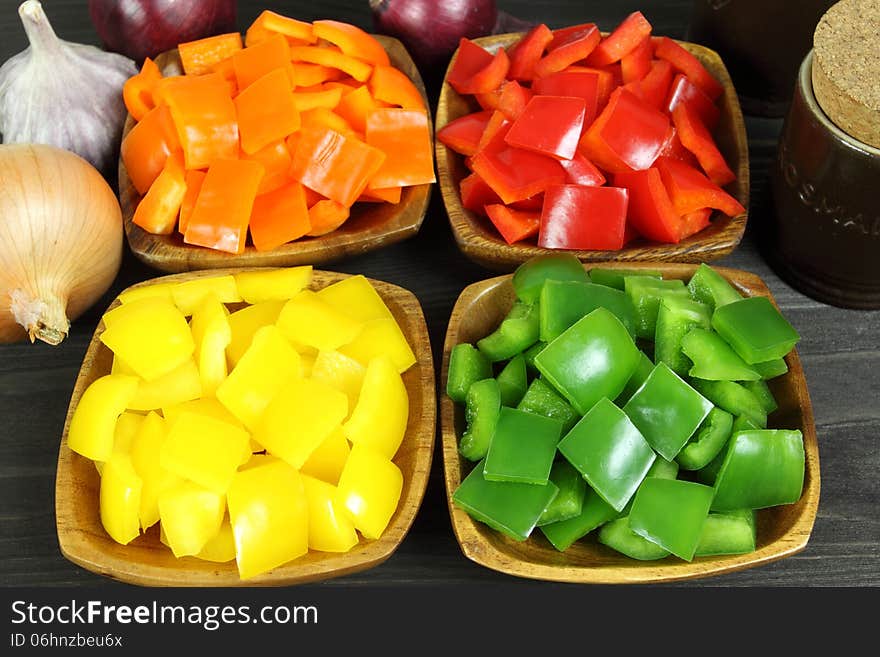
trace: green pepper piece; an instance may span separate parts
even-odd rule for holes
[[[495,331],[477,341],[477,347],[491,363],[509,359],[531,346],[538,340],[539,332],[539,309],[537,305],[527,304],[517,301]]]
[[[538,371],[534,364],[534,360],[537,354],[541,352],[547,343],[540,340],[534,344],[523,352],[524,357],[528,371],[535,373],[539,372]]]
[[[662,456],[668,460],[673,460],[701,424],[712,408],[712,402],[704,397],[676,374],[664,363],[658,363],[642,386],[622,408],[650,445]]]
[[[788,354],[800,339],[799,334],[783,316],[767,297],[755,296],[732,302],[716,309],[712,318],[712,325],[721,337],[749,364],[764,362],[783,357]]]
[[[501,407],[500,413],[484,464],[483,476],[486,480],[539,484],[547,483],[555,455],[557,445],[561,436],[562,423],[558,420],[515,409]]]
[[[726,456],[730,443],[729,437],[728,440],[722,447],[716,456],[705,466],[695,472],[696,477],[698,481],[707,485],[713,486]],[[746,416],[738,416],[734,418],[730,435],[732,435],[741,431],[761,428]]]
[[[675,458],[677,463],[685,470],[698,470],[703,468],[711,462],[721,451],[731,435],[733,423],[733,415],[717,407],[713,407],[694,436],[682,449]]]
[[[636,336],[645,339],[654,339],[656,331],[656,322],[661,298],[668,296],[675,296],[683,298],[691,298],[683,281],[678,279],[657,279],[649,276],[637,275],[624,277],[625,292],[630,299],[635,309],[636,317]]]
[[[714,491],[711,487],[689,481],[652,478],[646,480],[637,492],[629,519],[629,524],[632,531],[687,561],[691,562],[712,502]]]
[[[547,280],[544,285],[540,297],[540,340],[547,342],[552,341],[577,321],[599,307],[607,308],[618,317],[631,335],[635,333],[635,311],[630,300],[622,291],[591,283]]]
[[[518,541],[522,541],[529,537],[542,513],[559,491],[551,481],[541,485],[488,481],[483,476],[483,463],[478,463],[455,491],[452,498],[454,504],[465,511],[475,519]]]
[[[624,412],[607,399],[601,399],[590,410],[560,442],[558,446],[559,452],[578,470],[591,486],[617,511],[622,510],[641,483],[656,457],[649,444]]]
[[[774,396],[767,383],[763,380],[755,381],[744,381],[740,384],[754,394],[760,403],[764,411],[769,415],[779,408]]]
[[[572,405],[579,413],[584,414],[599,400],[605,397],[613,400],[620,394],[638,365],[639,351],[632,338],[618,318],[606,308],[598,308],[577,322],[545,347],[535,358],[535,365],[541,373]]]
[[[537,527],[569,519],[577,516],[581,513],[587,487],[586,483],[578,471],[564,459],[558,459],[553,465],[550,474],[550,480],[558,487],[559,491],[555,498],[551,502],[537,522]]]
[[[602,525],[598,535],[598,541],[603,544],[633,559],[644,561],[660,560],[668,556],[671,552],[631,530],[629,516],[625,516]]]
[[[716,270],[705,263],[701,263],[694,272],[688,284],[689,292],[694,299],[703,303],[710,307],[711,311],[724,305],[743,298],[741,294]]]
[[[616,405],[622,407],[643,384],[653,370],[655,365],[651,359],[644,352],[640,350],[639,360],[636,368],[632,375],[626,384],[623,391],[617,397],[614,401]]]
[[[546,280],[555,280],[588,282],[589,278],[583,265],[577,257],[569,253],[556,253],[532,257],[517,267],[512,278],[512,284],[516,295],[519,300],[531,304],[538,300],[543,285]]]
[[[541,531],[552,545],[559,551],[565,551],[575,542],[589,533],[617,516],[617,511],[598,495],[595,490],[587,485],[585,492],[581,513],[571,518],[540,526]]]
[[[681,349],[686,358],[694,364],[685,374],[707,380],[729,380],[740,381],[760,379],[761,375],[752,367],[745,363],[723,338],[712,330],[705,330],[709,327],[691,329],[681,340]]]
[[[735,381],[712,381],[696,378],[690,378],[691,385],[714,404],[736,416],[745,415],[761,428],[765,428],[767,424],[767,415],[760,400],[750,391]]]
[[[760,375],[762,379],[769,380],[785,374],[788,372],[788,366],[784,358],[779,358],[759,363],[755,363],[751,365]]]
[[[492,370],[491,365],[484,355],[470,343],[461,343],[454,346],[450,354],[447,378],[447,394],[454,402],[464,402],[470,385],[475,382],[492,376]]]
[[[589,270],[589,276],[592,283],[607,286],[622,291],[626,288],[624,282],[626,276],[649,276],[653,278],[659,279],[663,278],[662,272],[654,270],[630,269],[622,269],[599,267],[595,267]]]
[[[685,376],[693,363],[683,352],[682,338],[693,328],[711,328],[711,317],[710,310],[706,305],[688,298],[668,296],[662,299],[658,309],[655,333],[655,363],[664,362],[675,372],[681,376]]]
[[[757,509],[793,503],[800,499],[805,473],[805,456],[802,433],[798,430],[765,430],[741,431],[732,435],[729,447],[715,484],[715,496],[712,506],[712,510],[721,511],[741,509]]]
[[[525,358],[522,354],[518,354],[511,359],[504,367],[496,378],[500,389],[502,406],[515,407],[520,401],[528,388],[527,372]]]
[[[482,460],[486,455],[499,417],[501,406],[501,393],[497,380],[490,378],[473,383],[467,392],[465,409],[466,429],[459,443],[459,453],[465,458],[472,461]]]
[[[518,405],[517,409],[556,419],[562,423],[562,435],[566,434],[580,419],[580,415],[549,385],[543,380],[539,378],[532,381]]]
[[[676,479],[679,471],[679,464],[675,461],[669,461],[658,455],[645,475],[645,480],[652,477],[668,479]],[[631,498],[626,506],[620,513],[619,516],[628,516],[635,498]]]
[[[756,519],[754,510],[739,510],[723,513],[710,512],[704,524],[695,552],[695,556],[709,556],[750,553],[756,550]]]

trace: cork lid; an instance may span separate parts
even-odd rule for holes
[[[813,91],[820,106],[832,122],[849,135],[874,147],[880,147],[880,0],[840,0],[828,10],[820,20],[814,32],[814,54],[812,70]]]

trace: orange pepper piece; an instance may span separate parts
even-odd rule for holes
[[[363,61],[345,54],[340,50],[334,47],[306,46],[296,46],[290,48],[290,58],[294,63],[301,62],[311,63],[338,69],[346,73],[359,82],[364,82],[370,78],[373,67]]]
[[[310,215],[303,186],[297,182],[291,182],[285,186],[256,198],[250,218],[250,233],[255,248],[259,251],[268,251],[305,235],[311,230]]]
[[[290,61],[290,49],[284,35],[276,34],[267,39],[233,54],[233,65],[239,90],[243,91],[250,85],[268,73],[276,69],[286,69]]]
[[[369,90],[368,85],[361,85],[346,93],[344,92],[335,110],[337,114],[343,118],[355,129],[361,132],[365,132],[367,116],[379,107]]]
[[[242,158],[256,161],[263,165],[265,172],[257,191],[258,196],[274,191],[290,183],[291,181],[288,174],[292,162],[290,151],[287,146],[286,140],[281,140],[271,143],[253,154],[242,153]]]
[[[185,176],[186,192],[181,204],[178,223],[178,230],[181,234],[185,234],[189,219],[199,194],[207,172],[200,170],[191,170],[186,172]]]
[[[284,16],[269,10],[264,10],[254,21],[246,32],[246,42],[249,47],[277,34],[285,36],[292,46],[303,43],[315,43],[318,37],[313,32],[312,24]]]
[[[291,81],[294,87],[311,87],[329,81],[338,79],[345,75],[343,72],[337,69],[325,66],[303,62],[296,62],[290,64],[289,72],[291,77]]]
[[[333,110],[322,107],[318,107],[305,112],[301,115],[303,126],[322,126],[340,133],[346,135],[354,133],[354,129],[346,120]]]
[[[369,80],[369,89],[374,98],[407,109],[425,109],[426,105],[421,93],[407,75],[395,67],[389,66],[376,66]]]
[[[241,91],[234,101],[237,114],[242,151],[250,155],[298,130],[300,126],[300,118],[298,106],[291,88],[288,76],[284,69],[278,68],[268,73]]]
[[[385,159],[384,153],[353,136],[340,133],[321,126],[310,126],[301,131],[291,167],[291,176],[316,192],[349,208],[360,195]]]
[[[187,190],[185,180],[182,157],[175,153],[168,157],[166,163],[161,172],[136,208],[132,222],[152,234],[171,234],[175,228],[183,199]]]
[[[369,189],[426,184],[435,182],[431,136],[427,112],[423,110],[413,110],[394,108],[384,108],[376,110],[369,115],[366,122],[365,142],[369,145],[375,147],[384,152],[386,156],[380,168],[367,184]]]
[[[334,109],[340,102],[342,95],[342,90],[338,87],[332,88],[322,88],[308,91],[300,90],[293,92],[294,103],[298,111],[305,112],[317,108],[321,108]]]
[[[140,121],[155,105],[152,94],[155,84],[163,77],[158,67],[153,60],[147,56],[139,73],[129,78],[123,85],[123,96],[124,104],[135,121]]]
[[[307,235],[312,237],[316,237],[324,235],[333,231],[340,227],[350,217],[350,212],[349,208],[335,201],[327,199],[323,199],[318,201],[308,209],[311,228]]]
[[[371,35],[360,28],[350,24],[333,20],[319,20],[312,23],[315,36],[319,39],[323,39],[335,45],[345,54],[362,60],[374,65],[390,65],[390,61],[386,51],[380,42]]]
[[[200,75],[212,72],[214,66],[230,57],[236,52],[242,50],[243,46],[241,36],[238,32],[210,36],[200,39],[178,44],[178,52],[186,75]]]
[[[190,216],[184,239],[184,243],[211,248],[236,254],[244,252],[249,220],[256,195],[264,170],[260,162],[234,159],[217,159],[209,167],[196,203]]]
[[[131,129],[122,142],[120,150],[121,156],[131,182],[140,195],[144,195],[162,170],[168,157],[173,153],[181,151],[181,147],[170,109],[163,104],[151,110]]]
[[[397,205],[400,201],[402,196],[402,186],[377,189],[366,189],[359,198],[358,201],[369,202],[385,202]]]
[[[210,72],[219,74],[229,83],[231,90],[231,95],[234,97],[238,92],[238,86],[232,58],[231,56],[213,65]]]

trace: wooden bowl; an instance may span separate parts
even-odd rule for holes
[[[84,390],[98,377],[109,373],[113,353],[98,339],[104,328],[100,323],[89,346],[73,391],[61,440],[56,477],[56,527],[61,551],[67,559],[90,571],[129,583],[147,586],[278,586],[295,584],[335,577],[371,568],[387,560],[401,543],[412,524],[425,492],[431,465],[436,427],[436,404],[433,359],[426,325],[419,302],[411,292],[389,283],[370,280],[400,325],[418,360],[403,376],[409,397],[409,418],[404,439],[394,459],[404,476],[404,485],[398,507],[383,535],[374,541],[363,539],[349,552],[339,554],[313,551],[272,571],[244,581],[240,580],[235,561],[219,564],[188,557],[178,559],[159,540],[157,524],[126,546],[120,545],[111,539],[101,524],[98,504],[100,480],[93,462],[69,449],[67,439],[71,416]],[[189,280],[193,278],[234,273],[243,269],[194,272],[166,276],[133,286],[138,287],[156,282]],[[318,289],[348,277],[341,273],[314,271],[311,289]]]
[[[465,209],[461,204],[459,183],[469,173],[462,157],[435,138],[435,147],[439,185],[456,242],[463,253],[477,263],[491,270],[510,271],[531,257],[551,251],[538,246],[535,238],[508,245],[489,220]],[[615,261],[648,261],[699,262],[712,260],[730,253],[742,240],[747,220],[747,211],[732,218],[715,211],[710,226],[677,244],[661,244],[640,238],[618,251],[582,250],[572,251],[582,262]],[[715,136],[719,149],[738,178],[726,188],[744,207],[748,208],[750,187],[748,146],[744,120],[737,95],[727,69],[717,53],[703,46],[685,42],[678,42],[699,59],[704,65],[723,85],[724,91],[719,100],[720,117]],[[439,98],[435,122],[437,131],[455,119],[480,109],[472,97],[462,97],[444,80]],[[500,47],[509,47],[521,37],[521,32],[480,38],[473,40],[493,53]],[[450,69],[455,59],[457,51],[450,63]]]
[[[179,272],[199,269],[254,266],[288,266],[325,263],[365,253],[412,237],[419,231],[429,204],[432,184],[405,187],[399,204],[381,203],[356,203],[351,209],[351,216],[339,229],[319,237],[304,237],[268,251],[257,251],[249,241],[242,254],[233,254],[183,243],[182,235],[176,231],[169,235],[157,235],[147,232],[132,222],[135,211],[142,197],[132,184],[121,157],[118,171],[119,195],[127,241],[135,256],[152,267],[167,272]],[[407,74],[419,90],[429,108],[426,91],[417,67],[399,40],[383,35],[374,35],[386,49],[392,64]],[[159,55],[155,61],[166,76],[182,74],[182,67],[177,49]],[[123,138],[134,125],[134,119],[129,114],[124,129]],[[432,118],[428,111],[430,130]]]
[[[786,357],[789,373],[768,382],[780,408],[770,416],[770,427],[800,429],[803,435],[806,458],[806,470],[802,497],[794,504],[758,511],[757,550],[748,554],[694,558],[690,563],[672,556],[659,561],[645,562],[631,559],[597,542],[594,531],[563,552],[557,551],[538,529],[524,542],[514,541],[480,523],[452,503],[452,495],[474,464],[459,456],[457,447],[465,426],[463,406],[442,393],[441,406],[442,445],[448,504],[454,531],[463,553],[472,560],[491,569],[521,577],[565,582],[613,584],[626,583],[650,583],[698,578],[741,570],[781,559],[804,549],[811,533],[818,507],[820,488],[819,455],[811,402],[798,353],[795,349]],[[510,274],[482,281],[465,288],[453,309],[445,342],[440,389],[445,389],[450,351],[457,343],[475,341],[493,330],[512,305],[514,294]],[[738,270],[716,267],[743,295],[773,297],[760,277]],[[691,264],[649,263],[604,263],[603,267],[659,270],[667,278],[689,279],[696,266]]]

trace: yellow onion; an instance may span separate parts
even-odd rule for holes
[[[48,145],[13,144],[0,146],[0,342],[14,342],[29,338],[57,345],[66,337],[71,323],[108,291],[119,270],[122,253],[122,222],[120,206],[114,193],[100,173],[85,160],[72,152]]]

